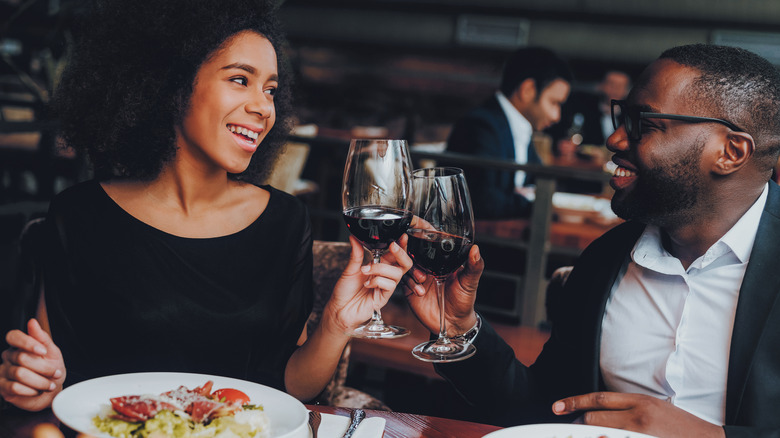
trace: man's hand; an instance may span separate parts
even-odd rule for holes
[[[478,245],[473,245],[469,252],[468,259],[464,266],[448,278],[445,284],[445,318],[448,335],[453,336],[461,334],[472,328],[476,322],[476,314],[474,310],[474,305],[478,283],[484,267],[484,262],[480,255]],[[404,277],[402,282],[409,305],[419,320],[433,333],[439,333],[439,309],[433,277],[414,267]]]
[[[557,416],[583,411],[582,421],[586,424],[623,429],[665,438],[688,437],[714,437],[725,438],[725,433],[722,427],[703,420],[667,402],[648,395],[610,392],[597,392],[563,399],[554,403],[552,409]]]

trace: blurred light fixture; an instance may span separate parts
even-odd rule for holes
[[[455,39],[457,43],[464,45],[500,48],[515,48],[527,45],[530,25],[529,20],[520,18],[485,16],[467,15],[459,15],[457,21]]]

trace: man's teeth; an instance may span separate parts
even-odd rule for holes
[[[625,168],[621,167],[617,167],[614,172],[614,176],[619,177],[630,177],[637,176],[635,172]]]
[[[228,127],[230,131],[234,133],[238,133],[248,137],[254,140],[258,139],[259,133],[253,131],[245,128],[232,125],[229,125]]]

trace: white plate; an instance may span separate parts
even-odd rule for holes
[[[517,426],[499,430],[484,436],[484,438],[595,438],[605,436],[608,438],[655,438],[649,435],[612,428],[577,424],[534,424],[530,425]]]
[[[303,404],[288,394],[263,385],[232,378],[199,374],[179,373],[137,373],[102,377],[78,383],[63,390],[53,401],[52,409],[57,418],[71,429],[100,438],[110,438],[110,436],[97,430],[91,420],[107,406],[110,407],[109,398],[126,395],[159,394],[183,386],[193,389],[211,380],[215,389],[232,388],[241,390],[250,397],[251,403],[262,405],[271,425],[271,436],[275,438],[305,438],[309,435],[307,410]]]

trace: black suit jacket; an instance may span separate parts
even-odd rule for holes
[[[551,406],[554,401],[569,396],[604,390],[599,364],[601,323],[610,290],[630,252],[645,227],[642,223],[628,222],[611,230],[587,248],[578,260],[561,294],[551,335],[537,361],[529,368],[516,361],[513,351],[488,324],[484,325],[474,343],[478,351],[474,357],[460,363],[435,366],[437,371],[454,385],[459,392],[482,413],[485,421],[505,425],[533,422],[560,422],[568,419],[552,415]],[[768,198],[740,291],[732,336],[728,371],[725,430],[728,437],[780,437],[780,274],[780,188],[770,181]]]
[[[495,159],[500,159],[515,162],[515,147],[509,123],[496,97],[492,96],[481,106],[473,110],[455,124],[448,139],[448,151]],[[480,218],[496,218],[525,216],[530,213],[531,203],[521,195],[515,192],[514,171],[481,168],[476,166],[464,166],[464,171],[471,195],[475,217]],[[534,148],[530,146],[527,163],[538,165],[541,161]],[[526,178],[526,184],[532,181]]]

